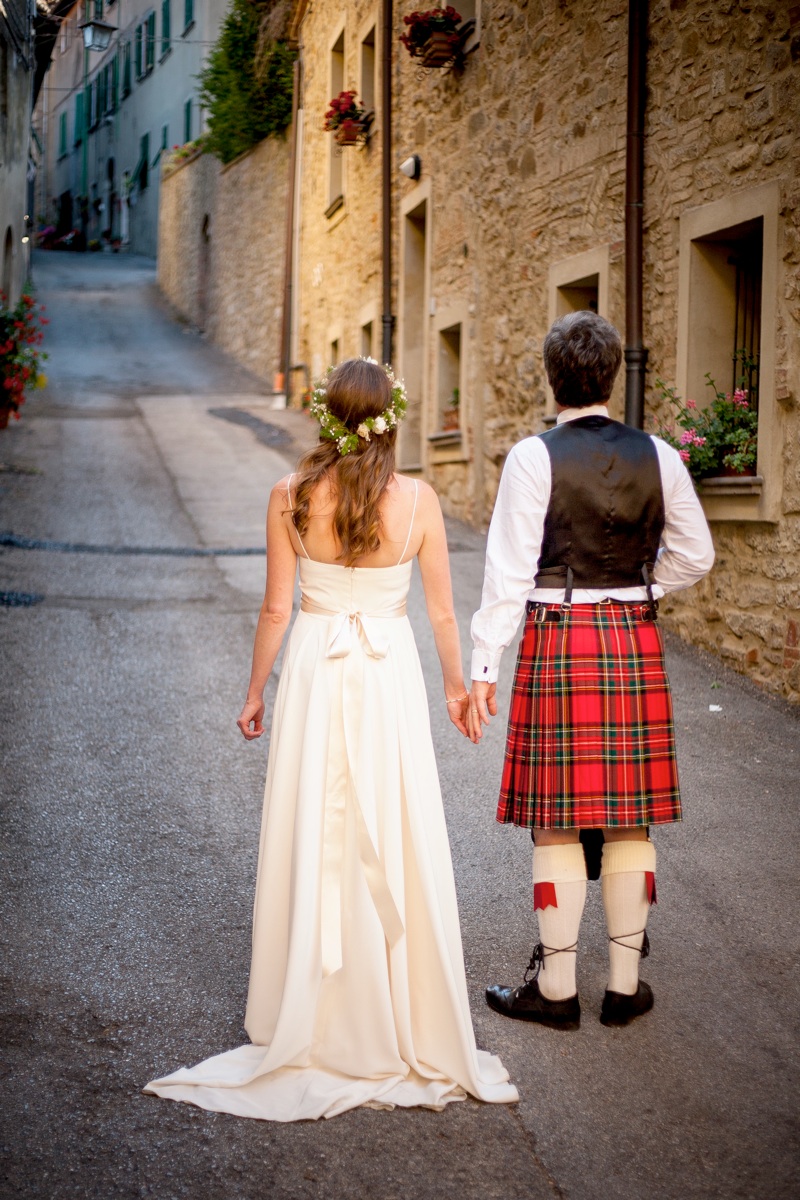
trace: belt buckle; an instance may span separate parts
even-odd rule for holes
[[[544,604],[537,604],[534,613],[534,623],[541,624],[545,622],[547,615],[547,610]]]

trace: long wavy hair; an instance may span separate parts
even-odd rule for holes
[[[380,434],[372,434],[369,441],[359,437],[357,449],[342,457],[334,440],[326,439],[302,457],[298,465],[292,520],[301,538],[309,527],[311,495],[319,483],[327,479],[336,503],[332,526],[342,549],[338,557],[345,566],[377,550],[381,544],[382,526],[379,504],[394,474],[397,431],[395,427]],[[361,359],[351,359],[343,362],[332,371],[326,382],[326,402],[329,410],[353,432],[368,418],[379,416],[392,402],[391,384],[384,370],[377,364]]]

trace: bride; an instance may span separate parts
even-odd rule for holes
[[[264,690],[291,616],[295,574],[299,560],[301,604],[286,650],[274,707],[255,900],[251,971],[245,1025],[251,1043],[149,1083],[144,1091],[216,1111],[279,1121],[333,1116],[354,1107],[424,1106],[437,1109],[468,1094],[485,1101],[511,1103],[519,1097],[499,1059],[476,1048],[467,995],[454,882],[421,667],[405,608],[413,561],[417,557],[443,675],[445,701],[452,723],[466,736],[467,697],[453,607],[445,531],[437,498],[430,486],[395,473],[396,428],[406,408],[403,386],[371,359],[351,359],[334,368],[314,394],[311,411],[320,424],[320,442],[272,492],[267,517],[267,588],[258,623],[249,691],[238,724],[247,741],[263,735]]]

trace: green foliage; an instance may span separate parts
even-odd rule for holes
[[[223,23],[219,38],[200,77],[201,101],[208,113],[209,129],[206,148],[226,164],[268,136],[284,132],[291,120],[294,52],[280,39],[264,39],[264,29],[276,6],[266,0],[232,0],[231,7]]]
[[[757,450],[758,414],[750,404],[747,391],[740,386],[731,393],[721,392],[708,372],[705,379],[714,399],[704,408],[700,408],[694,400],[681,401],[675,390],[659,378],[656,383],[662,397],[672,409],[674,424],[659,424],[655,432],[677,449],[694,479],[698,480],[719,474],[724,467],[736,473],[752,473],[756,466]],[[737,353],[745,371],[750,365],[744,350]]]

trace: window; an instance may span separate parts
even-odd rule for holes
[[[338,338],[331,341],[330,346],[330,364],[335,366],[339,363],[340,357],[340,341]]]
[[[400,268],[400,294],[398,306],[399,326],[400,376],[405,380],[408,396],[408,411],[399,433],[398,460],[406,469],[420,469],[423,458],[423,406],[426,394],[426,371],[429,319],[429,227],[427,187],[425,183],[404,198],[402,205]]]
[[[131,41],[126,41],[122,47],[122,60],[123,64],[122,73],[122,97],[123,99],[130,95],[132,88]]]
[[[144,34],[145,28],[142,24],[136,27],[135,36],[135,68],[137,80],[142,78],[144,74]]]
[[[376,105],[376,64],[375,41],[376,31],[374,25],[361,42],[360,71],[360,97],[367,111],[375,111]]]
[[[704,376],[710,374],[720,391],[728,392],[743,382],[758,413],[757,475],[726,477],[700,488],[706,513],[711,519],[776,521],[780,515],[782,482],[784,471],[775,377],[779,191],[777,183],[739,192],[681,214],[676,385],[679,396],[703,405],[712,398]]]
[[[325,216],[331,217],[343,206],[343,157],[341,149],[336,143],[332,133],[328,136],[329,148],[329,172],[328,205]],[[344,30],[342,30],[331,49],[329,75],[330,80],[329,91],[329,99],[338,96],[344,89]]]
[[[60,114],[59,121],[59,157],[64,157],[67,153],[67,113],[65,111]]]
[[[185,100],[184,109],[184,142],[187,143],[192,140],[192,98]]]
[[[119,53],[114,55],[110,67],[110,85],[109,90],[110,102],[110,111],[115,112],[119,103]]]
[[[69,21],[65,19],[61,22],[60,37],[60,54],[64,54],[68,48],[69,42]]]
[[[146,23],[145,69],[147,73],[153,70],[155,63],[156,21],[156,16],[154,11],[147,16]]]
[[[168,141],[168,125],[166,124],[162,126],[161,147],[161,151],[163,152],[167,151],[169,142]]]
[[[85,105],[85,99],[83,91],[79,91],[76,96],[75,107],[75,122],[74,143],[76,146],[81,144],[84,135]]]
[[[432,335],[434,340],[433,382],[430,391],[433,403],[425,408],[426,414],[424,425],[427,431],[426,445],[427,467],[434,467],[452,463],[469,461],[470,453],[468,438],[470,427],[468,402],[470,373],[467,369],[467,345],[470,323],[467,305],[462,302],[438,309],[434,315]]]
[[[548,327],[558,318],[573,312],[587,310],[598,313],[621,327],[622,313],[616,322],[608,310],[609,299],[610,247],[605,245],[550,265],[549,273]],[[609,402],[610,417],[622,420],[624,413],[624,371],[620,371]],[[556,417],[555,401],[549,383],[546,387],[546,397],[545,424],[552,424]]]
[[[443,430],[460,428],[459,412],[460,406],[461,344],[461,323],[439,330],[438,341],[437,382],[438,428]]]
[[[471,21],[474,22],[474,27],[464,45],[464,49],[468,51],[472,49],[480,43],[481,29],[481,0],[460,0],[457,9],[462,19],[462,26]]]
[[[373,352],[373,330],[374,326],[373,321],[369,321],[361,326],[361,348],[360,352],[363,357],[374,357]]]
[[[168,53],[171,46],[171,0],[162,0],[161,12],[162,14],[162,24],[161,55],[163,59]]]
[[[186,32],[192,25],[194,21],[194,0],[184,0],[184,32]]]
[[[106,91],[107,75],[104,67],[100,71],[95,81],[96,97],[95,123],[99,123],[106,110]]]

